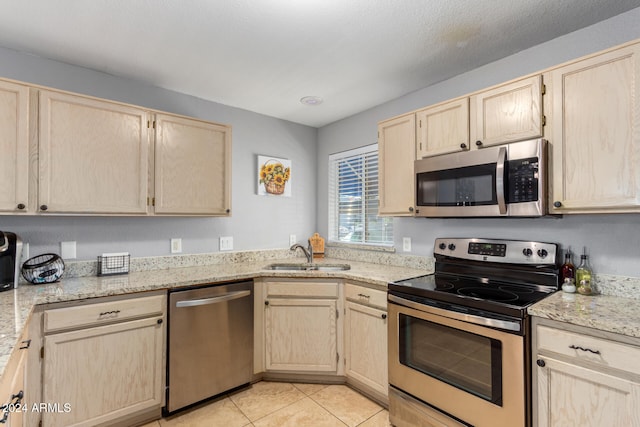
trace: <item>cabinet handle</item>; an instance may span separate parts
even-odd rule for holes
[[[467,148],[467,144],[465,143],[461,143],[460,146],[461,149],[465,149]]]
[[[267,306],[269,305],[269,301],[265,301],[264,303],[266,307]]]
[[[31,343],[31,339],[29,339],[21,342],[23,345],[18,349],[27,349],[29,348]]]
[[[387,314],[382,314],[381,317],[382,319],[386,319],[387,318]]]
[[[163,319],[158,319],[157,322],[157,324],[162,324],[163,323]]]
[[[48,210],[48,206],[46,205],[41,205],[40,208],[40,210],[44,211]]]
[[[120,313],[120,310],[114,310],[112,311],[101,312],[99,315],[100,316],[104,316],[114,314],[118,315],[116,314]]]
[[[569,347],[570,349],[579,350],[586,352],[589,352],[595,354],[601,354],[599,350],[594,350],[587,348],[582,347],[580,346],[570,345]]]
[[[562,204],[560,201],[555,201],[553,204],[554,207],[559,208],[563,205]]]
[[[536,362],[536,364],[540,367],[545,367],[546,365],[545,361],[541,359],[538,359]]]
[[[23,390],[19,390],[18,394],[12,394],[9,403],[4,405],[0,406],[0,410],[3,414],[2,418],[0,418],[0,424],[6,424],[11,411],[8,409],[13,406],[14,407],[19,406],[24,396]]]
[[[409,209],[409,212],[413,212],[414,210],[414,208],[413,207],[409,207],[408,211]]]
[[[24,210],[26,207],[26,205],[22,203],[20,203],[17,205],[17,209],[22,210]]]
[[[365,294],[359,293],[358,296],[362,298],[368,298],[366,299],[370,298],[370,296]]]
[[[226,213],[230,213],[230,209],[226,209]]]
[[[475,145],[479,147],[481,147],[483,145],[482,141],[479,140],[475,142]]]

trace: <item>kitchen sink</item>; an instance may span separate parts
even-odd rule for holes
[[[275,263],[267,266],[266,269],[270,270],[289,271],[342,271],[351,269],[349,264],[339,264],[307,263],[303,264],[299,263]]]

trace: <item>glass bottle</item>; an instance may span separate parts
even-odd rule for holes
[[[569,282],[575,285],[575,267],[571,261],[571,253],[569,249],[565,254],[565,259],[564,263],[561,267],[560,273],[561,275],[561,281],[563,284]]]
[[[581,260],[580,264],[576,270],[575,274],[576,282],[576,288],[579,293],[585,295],[590,295],[592,292],[592,271],[588,261],[588,257],[585,250],[581,256]]]

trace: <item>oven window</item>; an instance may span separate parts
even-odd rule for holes
[[[500,341],[406,315],[399,314],[399,351],[400,363],[498,405],[502,406],[502,345]]]
[[[438,171],[417,173],[417,205],[422,206],[462,206],[493,205],[497,204],[496,185],[496,163]]]

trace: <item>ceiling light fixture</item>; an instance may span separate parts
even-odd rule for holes
[[[305,105],[314,106],[321,104],[323,101],[323,99],[319,97],[315,96],[305,96],[300,99],[300,102]]]

